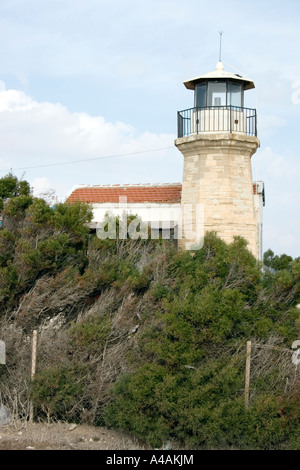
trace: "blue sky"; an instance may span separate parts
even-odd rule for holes
[[[300,220],[299,216],[300,196],[299,182],[300,166],[299,134],[300,100],[300,4],[299,0],[245,2],[234,0],[209,2],[200,0],[75,0],[0,0],[0,177],[11,169],[15,174],[28,180],[38,195],[52,188],[62,200],[76,184],[92,184],[180,182],[182,178],[182,156],[175,146],[177,110],[193,107],[193,93],[184,87],[183,81],[215,69],[219,54],[219,31],[223,30],[222,59],[226,70],[242,74],[254,80],[256,88],[247,92],[245,99],[247,107],[256,107],[258,112],[258,136],[262,145],[253,159],[253,179],[264,180],[266,189],[266,205],[264,211],[264,250],[270,248],[277,254],[285,253],[299,257]]]

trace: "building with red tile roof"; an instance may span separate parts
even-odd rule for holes
[[[105,218],[106,214],[122,217],[124,214],[137,216],[143,221],[150,226],[155,239],[158,233],[165,238],[170,238],[170,232],[175,239],[174,231],[178,234],[178,228],[182,219],[181,197],[182,187],[182,183],[168,183],[166,184],[148,184],[84,185],[76,186],[71,192],[67,199],[67,202],[74,203],[78,201],[91,204],[93,211],[93,219],[90,225],[91,230],[97,229],[101,224]],[[264,184],[261,181],[253,183],[253,195],[257,224],[259,233],[262,234],[262,209],[265,203]]]

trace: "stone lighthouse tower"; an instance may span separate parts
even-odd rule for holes
[[[186,214],[187,207],[189,216],[182,216],[181,237],[178,243],[185,249],[191,249],[195,243],[200,242],[205,232],[214,231],[229,244],[237,234],[248,240],[248,247],[256,257],[260,258],[260,239],[254,202],[251,163],[251,158],[260,144],[257,137],[256,110],[245,107],[244,100],[244,92],[255,87],[253,81],[247,78],[225,71],[222,62],[218,61],[215,71],[184,82],[187,89],[194,90],[194,107],[183,111],[178,112],[178,137],[174,143],[183,155],[184,159],[181,204],[182,214]],[[197,210],[202,207],[202,233],[196,232],[194,237],[187,236],[192,227],[197,227]]]

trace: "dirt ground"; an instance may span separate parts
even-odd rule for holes
[[[113,430],[102,427],[95,427],[83,425],[75,425],[63,423],[44,424],[42,423],[19,423],[0,427],[0,450],[146,450],[149,448],[145,447],[134,438],[121,431]]]

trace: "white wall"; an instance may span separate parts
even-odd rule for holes
[[[171,222],[171,227],[177,224],[180,219],[180,203],[174,203],[170,204],[166,203],[131,203],[121,202],[119,203],[96,203],[92,204],[93,212],[93,219],[91,223],[91,227],[96,227],[96,224],[102,222],[106,213],[121,217],[125,212],[129,215],[136,215],[146,222],[150,222],[152,227],[157,227],[158,228]]]

